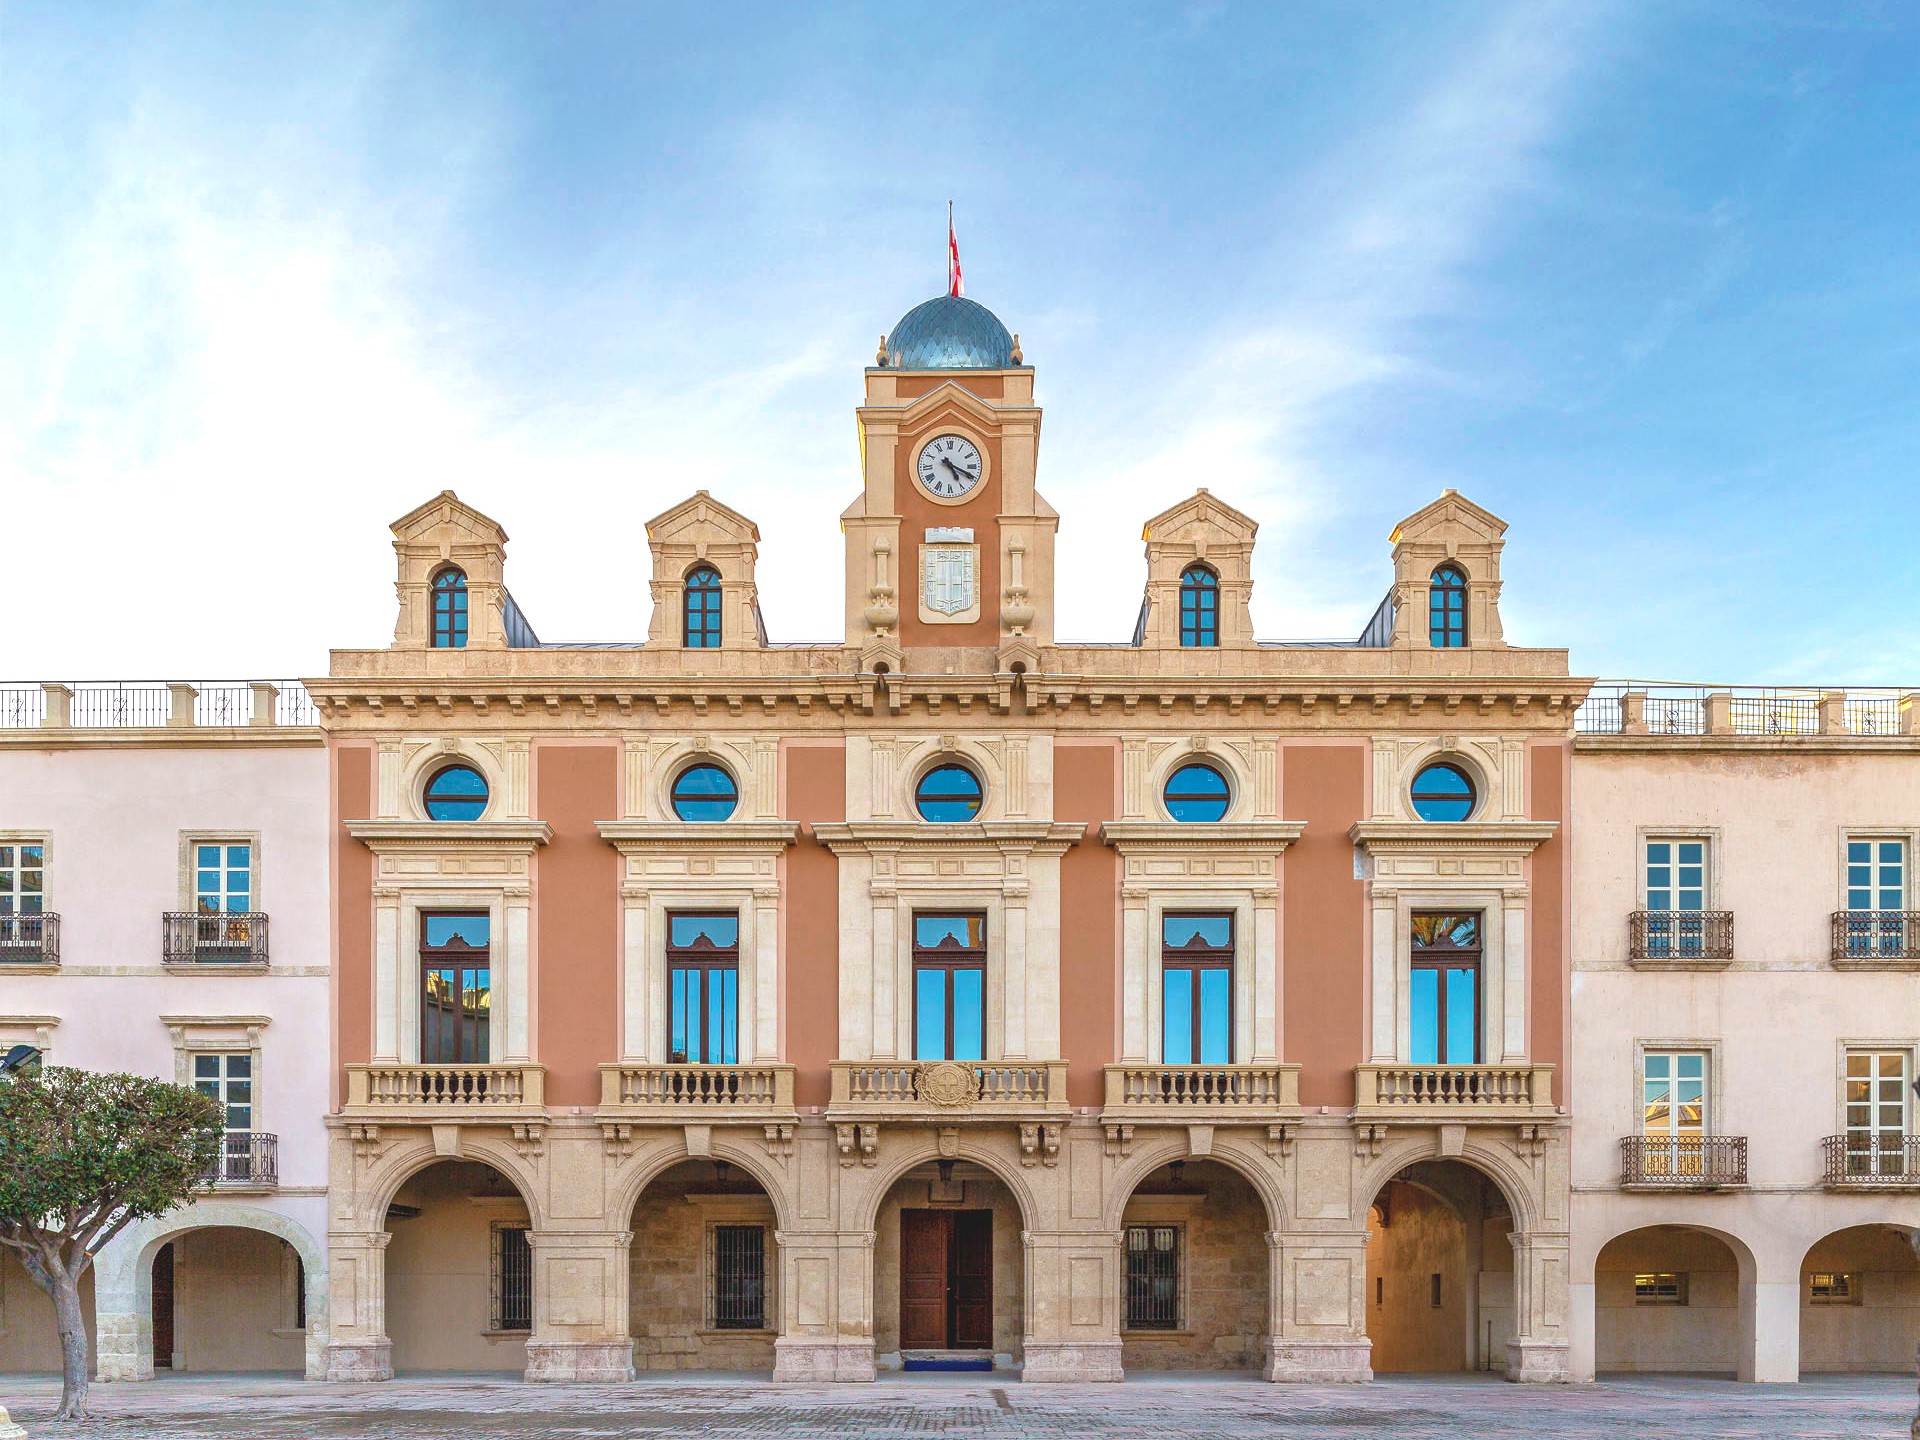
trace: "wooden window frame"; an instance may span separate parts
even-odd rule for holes
[[[739,911],[701,908],[666,911],[665,936],[666,1001],[669,1055],[669,1063],[737,1064],[740,1044],[740,933],[743,923]],[[708,1014],[707,987],[711,973],[732,971],[735,978],[735,1031],[732,1048],[734,1060],[687,1059],[694,1052],[691,1044],[679,1060],[672,1059],[673,975],[676,969],[700,972],[701,1001],[690,1016],[689,1032],[697,1019],[699,1031],[699,1053],[703,1058],[714,1053],[707,1030]],[[731,919],[735,927],[733,945],[702,949],[675,945],[673,938],[675,920]]]
[[[1236,962],[1239,921],[1235,911],[1189,910],[1170,910],[1161,912],[1161,1005],[1162,1019],[1161,1054],[1166,1055],[1165,1010],[1168,971],[1188,971],[1193,975],[1190,1048],[1191,1064],[1234,1064],[1236,1024]],[[1228,1059],[1224,1062],[1200,1060],[1204,1022],[1200,980],[1201,973],[1208,970],[1225,970],[1227,977],[1227,1017]],[[1225,947],[1201,945],[1196,948],[1168,945],[1165,932],[1169,921],[1225,919],[1229,934]]]
[[[980,972],[982,1005],[979,1049],[984,1060],[987,1047],[987,990],[988,914],[980,910],[929,909],[910,913],[911,939],[912,1032],[916,1060],[932,1058],[919,1055],[920,1017],[920,976],[922,971],[946,971],[945,988],[943,1058],[953,1060],[955,1049],[955,1007],[953,999],[952,971],[975,970]],[[981,937],[979,947],[944,949],[938,946],[922,946],[919,940],[919,921],[936,917],[979,921]]]
[[[1433,1062],[1438,1065],[1479,1064],[1484,1062],[1487,975],[1485,949],[1486,919],[1484,911],[1424,908],[1412,911],[1409,918],[1410,950],[1409,983],[1410,1016],[1412,976],[1423,970],[1438,971],[1436,1053],[1443,1058],[1449,1048],[1447,1041],[1453,1029],[1445,971],[1468,968],[1461,957],[1470,957],[1475,978],[1472,1023],[1472,1059],[1464,1062],[1440,1058]],[[1423,918],[1473,917],[1475,943],[1469,946],[1451,944],[1422,946],[1414,933],[1414,924]],[[1409,1059],[1414,1038],[1409,1030]]]

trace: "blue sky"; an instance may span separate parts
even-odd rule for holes
[[[449,486],[510,531],[509,583],[545,639],[636,639],[645,632],[644,520],[701,487],[759,520],[763,605],[776,640],[838,635],[840,511],[858,490],[854,408],[877,335],[943,285],[945,201],[956,200],[968,291],[1020,333],[1046,412],[1040,487],[1061,512],[1059,630],[1063,638],[1125,639],[1139,603],[1141,520],[1203,484],[1262,522],[1254,610],[1263,637],[1353,637],[1386,587],[1391,524],[1452,485],[1510,521],[1504,607],[1514,643],[1569,646],[1580,674],[1762,683],[1920,683],[1914,550],[1920,218],[1920,9],[1849,3],[1048,5],[29,5],[0,0],[0,522],[12,608],[5,679],[312,674],[330,647],[386,643],[393,619],[388,521]]]

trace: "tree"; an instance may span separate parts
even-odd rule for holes
[[[216,1168],[221,1143],[222,1117],[219,1105],[191,1089],[141,1076],[51,1066],[0,1081],[0,1243],[16,1254],[30,1277],[52,1297],[63,1356],[63,1392],[57,1419],[86,1418],[89,1356],[79,1293],[80,1280],[100,1250],[131,1222],[164,1214],[188,1199]]]

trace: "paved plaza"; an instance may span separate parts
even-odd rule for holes
[[[1795,1386],[1759,1387],[1695,1377],[1633,1378],[1569,1387],[1520,1387],[1487,1378],[1389,1378],[1365,1387],[1280,1387],[1240,1378],[1135,1379],[1119,1386],[1028,1386],[995,1377],[892,1378],[870,1386],[777,1387],[756,1376],[727,1381],[705,1374],[696,1380],[650,1379],[628,1386],[537,1387],[489,1378],[433,1378],[378,1385],[310,1384],[291,1379],[188,1377],[101,1387],[93,1395],[100,1418],[81,1427],[48,1423],[59,1386],[50,1378],[0,1378],[0,1396],[32,1435],[168,1440],[178,1437],[255,1437],[259,1440],[514,1437],[596,1440],[600,1437],[709,1437],[820,1436],[843,1440],[932,1435],[997,1440],[1068,1436],[1163,1440],[1176,1436],[1297,1440],[1472,1436],[1473,1440],[1704,1437],[1750,1440],[1852,1440],[1907,1436],[1915,1402],[1912,1382],[1893,1376],[1816,1378]]]

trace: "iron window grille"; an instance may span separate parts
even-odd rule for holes
[[[734,913],[696,913],[674,912],[668,914],[667,959],[670,995],[670,1063],[738,1064],[738,1000],[739,916]]]
[[[1162,1049],[1164,1064],[1231,1064],[1233,1055],[1233,971],[1235,955],[1235,916],[1230,912],[1218,913],[1168,913],[1163,916],[1162,971]]]
[[[1920,959],[1920,911],[1890,910],[1849,910],[1833,912],[1831,958],[1836,960]]]
[[[1466,592],[1466,575],[1456,566],[1446,563],[1432,573],[1430,589],[1430,647],[1435,648],[1461,648],[1467,645]]]
[[[1707,1189],[1747,1185],[1747,1138],[1743,1136],[1668,1134],[1626,1137],[1621,1140],[1622,1162],[1621,1176],[1623,1185],[1665,1187],[1677,1189]]]
[[[722,642],[721,577],[714,568],[702,565],[692,570],[684,580],[683,595],[685,648],[719,648]]]
[[[712,1258],[711,1326],[716,1329],[761,1330],[766,1329],[765,1228],[755,1225],[716,1225],[711,1230]]]
[[[268,916],[262,912],[200,912],[164,912],[163,917],[163,960],[168,964],[268,964]]]
[[[1180,645],[1184,648],[1218,647],[1218,580],[1214,572],[1206,566],[1195,565],[1187,568],[1181,576],[1180,593]]]
[[[230,1131],[222,1135],[220,1151],[213,1166],[204,1178],[206,1184],[270,1188],[277,1187],[277,1136],[269,1133]]]
[[[1130,1330],[1177,1330],[1180,1322],[1180,1227],[1171,1225],[1135,1225],[1126,1228],[1126,1328]]]
[[[528,1226],[495,1222],[492,1227],[491,1296],[491,1329],[494,1333],[531,1331],[532,1256]]]

